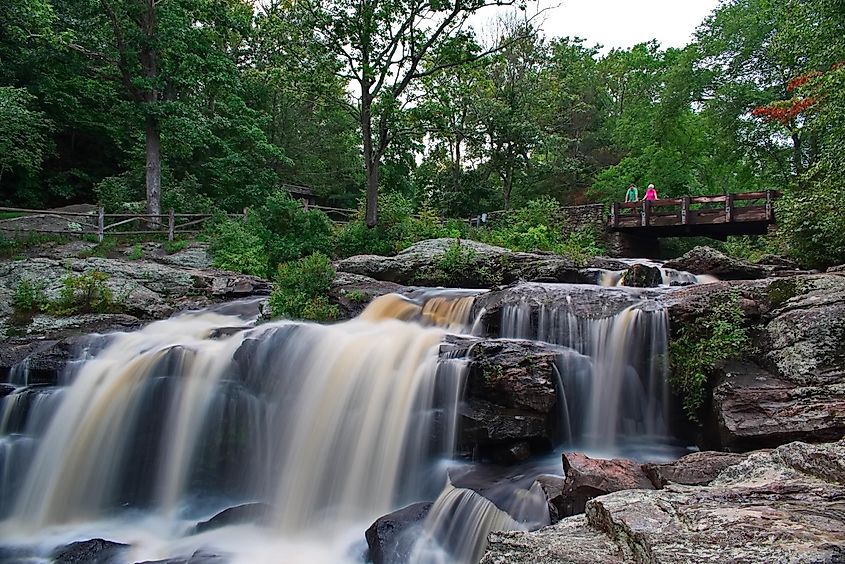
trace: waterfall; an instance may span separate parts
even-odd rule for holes
[[[640,301],[604,317],[587,317],[573,311],[573,299],[568,295],[563,299],[548,303],[524,296],[516,302],[502,307],[501,336],[507,338],[536,339],[563,347],[558,362],[561,392],[562,437],[573,446],[596,449],[611,449],[630,437],[666,436],[666,411],[669,397],[668,380],[668,315],[664,308],[649,300]]]

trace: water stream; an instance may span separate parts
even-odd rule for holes
[[[535,476],[560,469],[559,452],[488,480],[488,486],[469,486],[454,477],[455,467],[478,468],[453,460],[467,359],[439,351],[446,334],[478,333],[482,324],[473,316],[476,291],[421,290],[408,296],[390,295],[377,299],[355,320],[327,326],[283,321],[259,325],[236,304],[215,311],[195,312],[151,324],[136,332],[91,337],[91,344],[57,386],[31,385],[23,366],[8,378],[18,388],[0,403],[0,538],[44,557],[55,546],[74,540],[100,537],[130,543],[126,562],[190,555],[194,550],[212,548],[236,562],[363,562],[363,531],[378,517],[416,500],[435,501],[406,560],[419,563],[478,561],[490,530],[537,528],[548,523],[548,510]],[[666,313],[654,300],[633,295],[631,304],[609,315],[586,317],[571,307],[574,296],[551,303],[520,299],[502,306],[499,337],[545,341],[557,347],[561,447],[613,454],[668,444],[666,354],[668,323]],[[272,508],[262,523],[231,526],[193,535],[193,524],[227,507],[259,500]]]

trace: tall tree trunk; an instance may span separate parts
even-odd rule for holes
[[[147,116],[146,121],[146,184],[147,210],[149,215],[160,215],[161,211],[160,201],[161,193],[161,138],[160,125],[157,118],[153,116]],[[160,218],[151,218],[151,224],[157,226],[160,224]]]
[[[363,149],[366,173],[366,209],[365,220],[368,227],[372,228],[377,225],[377,205],[379,174],[379,158],[375,150],[372,127],[372,118],[371,113],[372,101],[370,97],[368,85],[362,84],[362,92],[360,122],[362,133]],[[364,86],[368,86],[365,91]]]
[[[795,171],[796,177],[800,178],[804,171],[802,150],[802,141],[799,133],[795,132],[791,134],[791,138],[793,145],[793,164]]]

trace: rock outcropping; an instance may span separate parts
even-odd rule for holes
[[[841,562],[845,554],[845,445],[844,441],[814,446],[796,441],[773,450],[750,453],[741,461],[724,469],[707,485],[687,486],[670,483],[661,490],[632,490],[613,493],[587,501],[585,514],[567,518],[557,524],[533,533],[519,532],[492,533],[483,564],[542,564],[556,562],[616,562],[641,564],[778,562],[811,563]]]

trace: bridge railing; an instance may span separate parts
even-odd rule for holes
[[[614,229],[684,225],[710,225],[735,222],[774,222],[774,199],[780,194],[770,190],[763,192],[754,192],[731,194],[716,196],[687,196],[680,198],[637,201],[611,204],[610,226]]]

